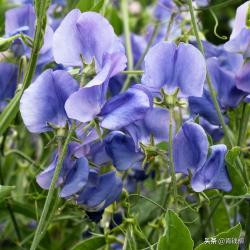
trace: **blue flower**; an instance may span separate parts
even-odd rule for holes
[[[250,1],[247,1],[239,7],[237,9],[236,16],[232,33],[231,32],[230,40],[224,45],[226,50],[230,51],[231,52],[235,52],[240,53],[244,55],[245,58],[250,57],[250,33],[249,24],[247,24],[247,19],[250,6]]]
[[[225,145],[221,144],[219,145],[215,145],[210,147],[211,152],[207,160],[203,166],[198,169],[197,170],[194,174],[192,178],[191,185],[194,191],[199,192],[201,192],[208,189],[219,189],[224,191],[227,192],[231,191],[232,187],[232,185],[229,179],[225,163],[225,155],[227,151],[227,149]]]
[[[100,211],[104,209],[118,199],[122,191],[122,181],[120,177],[116,176],[115,172],[113,171],[100,175],[99,176],[98,172],[92,169],[89,174],[89,178],[87,184],[84,188],[79,194],[79,196],[76,201],[78,205],[80,205],[88,211],[93,212]]]
[[[61,70],[53,71],[50,69],[44,72],[25,90],[20,102],[20,110],[24,123],[30,132],[35,133],[40,133],[53,130],[53,128],[58,127],[65,127],[66,123],[68,122],[68,118],[64,108],[65,103],[68,97],[74,92],[78,90],[78,83],[65,71]]]
[[[32,38],[34,37],[35,29],[35,12],[33,7],[31,4],[27,4],[20,7],[11,9],[5,12],[5,27],[6,37],[14,35],[18,33],[22,33]],[[40,54],[38,59],[38,63],[41,64],[48,61],[52,59],[52,50],[53,34],[53,30],[47,24],[44,37],[44,42],[43,46],[40,51]],[[13,42],[12,49],[16,55],[16,56],[20,56],[25,55],[28,57],[30,56],[30,48],[26,45],[18,38]]]
[[[181,128],[176,135],[173,140],[173,156],[175,171],[178,173],[182,173],[187,175],[189,174],[189,170],[193,172],[194,171],[202,166],[205,162],[207,157],[208,149],[208,142],[206,134],[203,128],[199,125],[191,121],[188,121],[183,124]]]
[[[105,18],[99,14],[94,12],[89,12],[81,13],[77,8],[68,13],[56,31],[54,36],[53,49],[54,58],[57,63],[69,66],[78,66],[82,67],[83,62],[89,65],[94,60],[97,75],[88,85],[88,87],[101,84],[124,69],[126,66],[126,57],[124,53],[124,48],[121,42],[114,32],[113,28]]]
[[[79,192],[85,185],[88,179],[89,170],[88,163],[87,159],[83,156],[76,158],[77,152],[81,146],[80,144],[76,143],[70,143],[68,146],[66,156],[63,162],[63,165],[59,177],[57,181],[57,186],[62,186],[60,197],[68,197],[74,194]],[[58,151],[55,151],[53,159],[50,165],[35,178],[40,187],[44,189],[49,189],[54,173],[58,159]]]
[[[172,93],[179,87],[181,97],[196,96],[201,96],[203,91],[203,87],[205,79],[206,73],[206,67],[205,60],[199,50],[193,46],[189,44],[180,43],[177,47],[174,42],[160,42],[149,50],[149,51],[145,58],[145,70],[144,74],[142,78],[142,83],[148,87],[151,91],[155,93],[159,93],[162,88],[168,93]]]
[[[17,85],[17,72],[18,70],[16,65],[4,62],[1,62],[0,65],[0,86],[1,90],[0,95],[0,112],[3,111],[3,110],[7,104],[8,100],[12,98],[14,96]]]
[[[100,120],[100,125],[104,128],[113,130],[117,130],[128,125],[133,122],[137,120],[142,119],[147,111],[152,106],[152,101],[147,90],[141,85],[137,84],[132,87],[125,92],[118,95],[105,102],[105,96],[106,94],[105,85],[100,85],[89,87],[85,87],[74,93],[70,96],[66,102],[65,107],[68,117],[76,120],[82,122],[88,122],[98,117]]]

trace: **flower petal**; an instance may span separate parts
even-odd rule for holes
[[[175,171],[179,173],[183,173],[188,175],[188,169],[193,171],[197,169],[202,166],[205,162],[207,157],[208,149],[208,142],[206,134],[203,128],[199,125],[190,121],[186,121],[183,125],[173,140],[173,155]]]
[[[123,127],[124,127],[137,120],[143,119],[146,113],[152,105],[152,101],[151,97],[144,87],[138,84],[132,87],[125,92],[118,95],[110,99],[104,106],[101,111],[100,116],[102,117],[101,126],[108,129],[114,130],[118,130]]]
[[[77,160],[75,165],[70,171],[68,174],[62,189],[60,193],[60,197],[66,198],[64,197],[69,197],[77,193],[83,189],[86,184],[88,180],[89,171],[88,160],[84,157],[81,158]]]
[[[219,145],[215,145],[210,147],[211,149],[211,153],[205,164],[194,173],[191,184],[194,191],[199,192],[201,192],[207,189],[219,189],[228,192],[232,189],[232,185],[229,179],[227,171],[225,164],[225,155],[227,151],[227,149],[225,145],[221,144]]]
[[[135,151],[137,151],[133,140],[130,136],[126,135],[123,133],[118,131],[114,131],[109,134],[105,139],[104,144],[105,142],[105,148],[107,153],[112,160],[114,166],[120,171],[126,170],[131,167],[132,167],[139,162],[143,160],[144,157],[142,153],[138,152]]]
[[[81,122],[87,122],[92,120],[99,114],[104,103],[104,99],[105,95],[104,86],[102,85],[95,85],[97,86],[88,87],[84,87],[80,89],[69,97],[65,104],[65,109],[69,118],[74,119]]]
[[[65,111],[64,106],[65,102],[70,95],[78,89],[78,84],[66,71],[60,70],[54,72],[49,69],[40,75],[25,91],[21,99],[20,104],[20,109],[21,113],[24,123],[30,132],[39,133],[52,130],[51,126],[49,126],[49,123],[62,127],[66,124],[68,118]]]

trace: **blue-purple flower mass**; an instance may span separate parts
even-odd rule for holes
[[[131,250],[154,249],[160,250],[173,249],[248,249],[250,244],[250,207],[249,198],[250,178],[250,128],[250,1],[241,1],[191,0],[150,0],[146,1],[134,0],[85,1],[73,0],[2,0],[0,6],[0,217],[0,249],[89,249]],[[231,240],[220,245],[222,237]]]

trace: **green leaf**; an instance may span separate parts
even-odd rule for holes
[[[169,209],[165,216],[166,224],[165,231],[163,236],[161,236],[159,240],[157,249],[160,250],[178,250],[183,249],[183,246],[185,246],[185,250],[192,250],[194,244],[189,230],[187,227],[176,213],[170,210]]]
[[[0,185],[0,201],[2,201],[7,197],[10,195],[11,191],[13,191],[15,188],[15,186],[4,186]]]
[[[230,179],[233,187],[232,190],[228,195],[232,195],[237,196],[246,194],[248,190],[243,178],[239,171],[239,170],[236,166],[236,160],[240,153],[240,148],[238,147],[233,147],[232,149],[228,151],[225,158]]]
[[[234,239],[238,240],[240,236],[241,229],[241,225],[239,224],[225,232],[223,232],[213,237],[210,238],[209,237],[207,242],[204,242],[195,248],[195,250],[238,250],[239,244],[237,243],[227,243],[226,245],[226,240],[234,240]],[[215,242],[215,244],[212,243]]]
[[[97,237],[92,237],[89,239],[82,241],[78,243],[70,249],[73,250],[96,250],[105,245],[106,241],[104,236],[95,236]]]

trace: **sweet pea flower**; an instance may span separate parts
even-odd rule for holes
[[[87,184],[84,188],[79,194],[79,196],[76,201],[78,205],[80,205],[86,210],[92,212],[102,211],[111,204],[118,199],[122,191],[122,181],[120,177],[116,176],[115,171],[112,171],[101,175],[100,176],[96,170],[92,169],[89,174],[89,178]]]
[[[192,178],[191,184],[192,188],[195,192],[201,192],[208,189],[219,189],[224,191],[227,192],[231,191],[232,187],[232,185],[229,179],[225,163],[225,155],[227,151],[227,149],[225,145],[221,144],[219,145],[215,145],[210,147],[211,152],[207,160],[203,166],[198,169],[197,170],[194,174]]]
[[[20,7],[14,8],[6,11],[5,16],[5,29],[6,37],[14,35],[20,33],[22,33],[32,38],[34,37],[35,29],[35,12],[33,7],[31,4],[27,4]],[[44,37],[44,42],[43,46],[40,51],[40,54],[38,59],[38,63],[41,64],[46,62],[52,59],[52,53],[53,31],[50,26],[47,25]],[[30,48],[22,42],[20,37],[13,42],[12,49],[17,56],[27,55],[28,58],[30,55]]]
[[[113,130],[117,130],[128,125],[133,122],[137,120],[143,119],[143,118],[148,109],[149,110],[152,105],[152,100],[147,90],[142,85],[138,84],[128,89],[127,91],[116,96],[110,99],[106,103],[105,98],[106,93],[105,89],[105,85],[98,85],[90,87],[85,87],[74,93],[69,97],[65,104],[65,109],[69,118],[82,122],[88,122],[96,118],[99,118],[101,127]]]
[[[168,93],[173,93],[179,87],[179,97],[198,96],[202,96],[203,88],[204,83],[206,74],[206,67],[205,60],[202,55],[201,52],[192,45],[183,43],[181,43],[177,46],[174,42],[160,42],[149,50],[149,51],[145,58],[145,69],[144,73],[142,77],[142,83],[151,91],[156,94],[159,94],[160,90],[163,89]]]
[[[126,66],[126,57],[124,53],[124,48],[121,42],[114,32],[113,28],[103,16],[95,12],[88,12],[82,13],[77,9],[70,11],[55,32],[53,46],[53,52],[55,61],[66,66],[82,66],[83,62],[90,65],[94,59],[97,75],[92,81],[88,83],[88,87],[101,84],[124,69]]]
[[[106,151],[108,155],[112,160],[114,166],[120,171],[126,170],[130,167],[137,170],[142,170],[143,161],[145,157],[145,153],[141,147],[141,143],[145,146],[152,146],[152,137],[155,145],[161,142],[168,142],[168,131],[169,115],[168,111],[162,108],[153,108],[148,110],[144,118],[144,119],[132,123],[123,129],[128,132],[126,133],[119,131],[114,131],[108,134],[105,138],[104,142]],[[157,121],[157,124],[154,122]]]
[[[64,106],[66,101],[71,94],[78,90],[79,87],[77,82],[72,78],[70,74],[65,71],[61,70],[53,71],[50,68],[41,74],[25,91],[20,101],[20,111],[25,125],[31,133],[40,133],[53,130],[53,128],[58,127],[64,127],[69,121]]]
[[[88,180],[89,171],[88,160],[83,156],[79,157],[81,158],[77,158],[77,153],[81,145],[73,142],[68,145],[66,156],[63,162],[63,165],[59,177],[57,181],[57,185],[62,187],[60,194],[61,197],[69,197],[79,192],[86,184]],[[55,151],[53,159],[50,165],[35,178],[40,187],[44,189],[49,189],[54,173],[58,159],[58,151]]]
[[[183,124],[181,128],[173,139],[173,156],[175,171],[178,173],[182,173],[188,175],[190,170],[192,172],[204,165],[207,157],[208,149],[208,142],[206,134],[203,128],[199,125],[191,121],[188,121]]]
[[[235,52],[240,53],[244,55],[245,58],[250,57],[250,30],[249,17],[250,1],[248,1],[243,4],[237,8],[235,20],[232,33],[231,32],[230,40],[224,45],[226,50],[230,51],[231,52]]]
[[[18,70],[16,65],[5,62],[0,62],[0,86],[1,90],[0,95],[0,111],[1,113],[7,104],[8,100],[12,98],[14,96],[17,85],[17,74]]]

